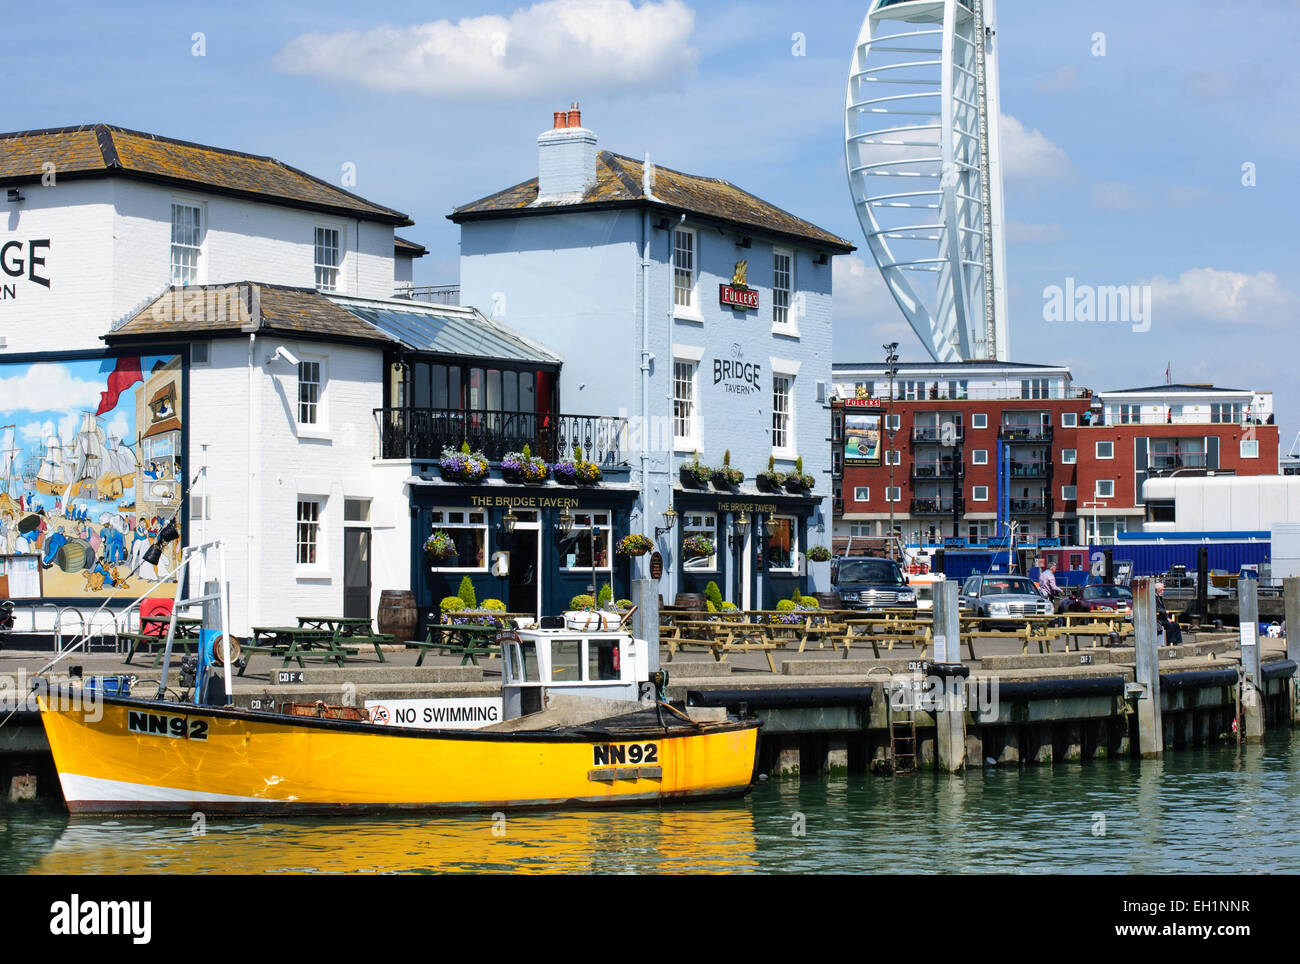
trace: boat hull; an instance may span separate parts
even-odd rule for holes
[[[664,729],[654,727],[523,732],[429,731],[111,697],[88,701],[57,692],[38,694],[44,724],[69,811],[76,813],[192,813],[199,810],[251,813],[324,813],[350,811],[496,809],[644,804],[683,799],[735,796],[748,792],[756,760],[758,720]]]

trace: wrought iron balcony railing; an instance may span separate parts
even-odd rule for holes
[[[601,465],[620,464],[623,460],[621,447],[627,430],[627,419],[610,416],[594,416],[508,411],[471,411],[456,409],[416,409],[390,408],[374,410],[379,443],[379,457],[386,459],[438,460],[445,448],[459,449],[464,442],[491,461],[498,461],[507,453],[520,451],[527,444],[532,455],[553,462],[573,457],[580,447],[584,458]]]

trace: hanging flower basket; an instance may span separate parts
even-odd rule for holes
[[[702,535],[693,535],[685,538],[682,544],[683,552],[687,558],[703,558],[713,556],[715,549],[714,541]]]
[[[439,466],[444,480],[462,482],[477,482],[487,477],[488,471],[488,462],[481,452],[465,452],[447,447],[443,451]]]
[[[817,545],[810,548],[807,554],[809,561],[816,562],[825,562],[830,560],[832,555],[830,549],[824,546]]]
[[[637,557],[644,555],[653,549],[653,542],[646,536],[634,533],[624,537],[617,543],[616,552],[621,555]]]
[[[446,532],[436,529],[425,542],[424,547],[425,552],[433,562],[437,563],[456,556],[458,552],[455,542]]]

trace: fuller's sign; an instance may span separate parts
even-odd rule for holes
[[[720,284],[720,303],[724,306],[746,310],[755,310],[759,307],[758,292],[747,285],[747,260],[741,260],[735,263],[731,284]]]
[[[746,310],[756,310],[759,306],[758,290],[747,288],[742,288],[723,283],[720,287],[720,303],[724,306]]]

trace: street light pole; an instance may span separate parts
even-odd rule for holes
[[[897,372],[897,341],[883,346],[886,353],[885,359],[889,381],[889,394],[885,427],[888,438],[888,444],[885,451],[885,458],[888,465],[888,487],[886,491],[887,502],[889,507],[889,522],[888,545],[891,560],[895,557],[894,535],[895,531],[894,512],[894,502],[889,499],[889,490],[894,489],[894,464],[890,456],[895,439],[895,431],[892,427],[892,405],[894,398],[894,379]]]

